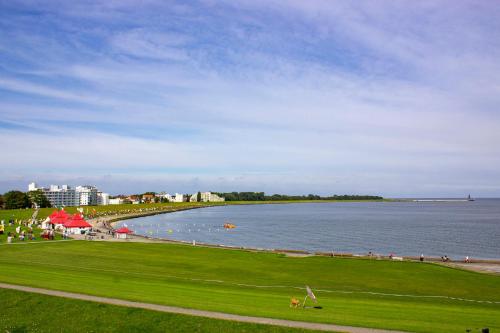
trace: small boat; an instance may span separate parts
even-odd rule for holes
[[[471,196],[469,193],[467,200],[468,201],[475,201]]]
[[[236,225],[235,225],[231,223],[226,222],[225,224],[224,222],[224,228],[227,229],[232,229],[236,228]]]

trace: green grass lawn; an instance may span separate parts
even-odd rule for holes
[[[28,246],[0,245],[0,281],[11,283],[147,302],[239,314],[348,325],[396,329],[420,332],[464,332],[468,328],[488,327],[494,331],[500,330],[500,304],[477,303],[450,299],[371,294],[365,292],[421,296],[432,295],[481,300],[500,301],[500,277],[448,268],[429,263],[381,261],[368,259],[350,259],[319,257],[292,258],[277,254],[239,251],[171,244],[124,243],[73,241],[69,242],[41,243]],[[289,303],[291,296],[304,297],[304,290],[295,288],[307,284],[313,288],[323,309],[289,309]]]
[[[83,206],[84,214],[86,216],[92,214],[95,210],[96,216],[107,215],[122,214],[154,210],[174,210],[183,208],[200,206],[208,204],[212,205],[216,205],[221,203],[152,203],[148,204],[125,204],[117,205],[95,206]],[[5,220],[7,223],[9,219],[26,220],[30,220],[34,212],[34,209],[23,209],[1,210],[0,208],[0,220]],[[57,208],[41,208],[38,213],[37,220],[44,219],[52,213]],[[77,207],[65,207],[65,209],[68,213],[73,214],[77,212]]]
[[[189,333],[204,332],[208,333],[231,332],[297,333],[316,332],[305,330],[265,325],[251,324],[174,314],[164,313],[139,309],[55,297],[10,290],[0,289],[0,332],[20,333],[25,332],[168,332]]]
[[[159,211],[163,210],[166,211],[175,210],[192,207],[206,206],[256,204],[280,204],[305,203],[348,202],[348,200],[291,200],[289,201],[240,201],[218,202],[212,202],[202,203],[204,202],[162,203],[132,204],[109,205],[103,206],[83,206],[85,216],[87,216],[95,211],[96,216],[101,216],[118,214],[135,213],[143,211],[157,210]],[[10,219],[27,220],[31,219],[34,209],[20,209],[4,210],[0,209],[0,219],[6,222]],[[36,219],[44,219],[53,212],[56,208],[41,208]],[[65,210],[69,213],[73,214],[77,212],[77,207],[66,207]],[[391,201],[387,199],[381,200],[372,200],[375,201]],[[359,202],[353,199],[351,202]]]
[[[15,231],[17,225],[9,226],[8,223],[4,227],[4,233],[0,235],[0,244],[7,242],[7,236],[10,231],[14,236],[12,243],[27,243],[45,241],[43,242],[48,242],[48,240],[43,239],[40,235],[42,231],[41,229],[34,227],[33,232],[35,239],[29,241],[27,237],[29,227],[25,226],[21,226],[21,230],[24,231],[26,236],[24,241],[19,240],[19,235]],[[62,235],[55,233],[54,240],[62,240]]]

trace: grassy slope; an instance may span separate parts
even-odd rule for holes
[[[165,244],[113,243],[72,241],[67,243],[46,243],[29,246],[0,246],[0,281],[141,301],[241,314],[361,326],[398,329],[421,332],[454,332],[472,328],[487,327],[500,329],[500,305],[433,298],[413,298],[364,294],[359,291],[420,295],[441,295],[481,300],[500,300],[500,278],[423,263],[331,258],[322,257],[288,258],[281,255]],[[292,287],[308,284],[316,290],[322,310],[292,310],[288,306],[290,296],[304,296],[304,291]],[[231,284],[279,285],[288,287],[258,288]],[[350,291],[358,292],[353,294],[323,292],[318,289]],[[193,281],[189,278],[208,280],[221,280],[225,282]]]
[[[172,209],[183,208],[191,206],[198,206],[203,203],[152,203],[150,204],[135,204],[137,205],[129,204],[114,205],[98,206],[84,206],[84,214],[90,213],[94,210],[99,213],[112,214],[119,214],[131,212],[139,212],[140,210],[151,209]],[[0,210],[0,220],[4,220],[7,222],[10,218],[22,220],[26,220],[30,219],[34,211],[33,209],[14,209],[12,210]],[[41,208],[36,219],[44,219],[52,213],[56,208]],[[69,213],[73,214],[77,211],[77,207],[66,207],[65,210]],[[217,203],[209,203],[213,205]]]
[[[313,203],[336,202],[356,202],[358,201],[320,200],[322,201],[312,200],[297,200],[293,201],[240,201],[222,202],[196,203],[162,203],[140,204],[125,204],[117,205],[95,206],[84,206],[84,213],[91,212],[94,210],[98,213],[109,214],[120,213],[136,212],[147,209],[165,209],[165,210],[210,205],[222,205],[263,204],[276,204],[299,203]],[[0,208],[0,220],[8,221],[10,218],[24,220],[30,219],[34,211],[33,209],[1,210]],[[37,217],[39,219],[43,219],[50,215],[55,208],[41,208]],[[75,213],[77,207],[66,207],[65,210],[70,213]],[[382,201],[389,201],[387,200],[379,200]]]
[[[19,236],[15,231],[17,225],[9,226],[7,223],[4,227],[4,234],[0,234],[0,244],[2,243],[6,243],[8,234],[10,232],[15,235],[15,238],[13,239],[13,243],[25,243],[38,242],[42,241],[44,242],[48,242],[48,240],[45,240],[40,237],[42,230],[38,228],[33,228],[33,232],[35,237],[35,240],[28,240],[27,236],[29,228],[25,226],[21,226],[21,230],[26,232],[26,236],[25,241],[21,241],[19,240]],[[62,240],[62,235],[56,233],[54,239],[57,240]]]
[[[181,315],[164,313],[89,302],[0,289],[0,302],[2,309],[0,313],[0,332],[7,332],[135,332],[211,332],[215,333],[224,332],[246,332],[283,333],[288,332],[295,333],[308,332],[312,331],[264,325],[242,323]],[[57,318],[65,318],[65,320],[50,320],[55,314]]]

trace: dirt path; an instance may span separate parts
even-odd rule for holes
[[[496,263],[450,263],[446,264],[443,264],[443,265],[451,267],[459,268],[483,273],[487,273],[500,275],[500,265]]]
[[[156,311],[196,316],[225,320],[252,323],[282,326],[289,327],[315,330],[339,332],[354,333],[404,333],[406,332],[397,331],[376,329],[336,325],[295,321],[269,318],[237,315],[218,312],[191,309],[147,303],[128,301],[119,299],[95,296],[45,289],[10,284],[0,283],[0,288],[9,289],[40,294],[103,303],[121,306],[139,308]]]

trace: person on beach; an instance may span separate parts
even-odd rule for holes
[[[466,256],[465,259],[465,263],[469,263],[470,261],[469,256]]]
[[[420,261],[423,262],[424,260],[424,254],[421,254],[420,257]]]

